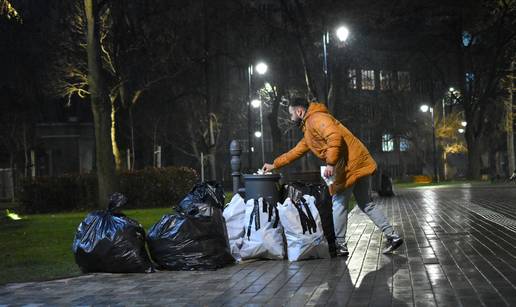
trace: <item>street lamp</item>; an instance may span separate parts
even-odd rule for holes
[[[437,155],[436,142],[435,129],[434,112],[433,108],[428,106],[429,105],[422,105],[419,109],[424,113],[425,113],[429,111],[431,113],[432,129],[433,150],[433,161],[434,175],[434,179],[438,184],[439,180],[437,169]]]
[[[328,31],[323,34],[323,67],[325,86],[324,96],[326,104],[329,106],[329,80],[328,73],[329,69],[328,58],[328,49],[327,45],[329,44],[330,40],[330,35]],[[350,32],[348,28],[344,26],[339,26],[336,30],[335,34],[338,40],[343,43],[348,39]]]
[[[420,108],[423,113],[425,113],[429,110],[429,106],[427,105],[422,105]]]
[[[462,128],[459,128],[458,131],[461,135],[462,134],[466,131]]]
[[[346,41],[350,33],[348,28],[344,26],[340,26],[336,31],[336,35],[339,40],[339,41],[344,42]]]
[[[255,69],[258,74],[262,75],[266,73],[269,67],[263,62],[259,62],[254,67],[251,63],[248,67],[248,165],[249,169],[252,169],[252,156],[251,152],[253,152],[252,141],[251,118],[252,112],[251,114],[252,98],[252,78]]]
[[[467,126],[467,122],[466,121],[462,121],[461,124],[462,127],[466,127]]]
[[[261,144],[262,158],[262,162],[265,163],[264,143],[263,132],[263,120],[262,103],[260,100],[256,99],[251,102],[253,108],[259,108],[260,114],[260,131],[255,132],[255,136],[258,138],[261,138]]]
[[[267,72],[268,67],[265,63],[261,62],[256,65],[256,70],[258,74],[263,75]]]
[[[259,108],[261,104],[261,101],[257,99],[255,99],[251,101],[251,106],[254,108]]]

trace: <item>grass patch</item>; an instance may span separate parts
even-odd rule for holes
[[[81,271],[75,263],[71,247],[76,228],[88,212],[75,212],[73,213],[47,214],[22,216],[22,220],[15,221],[4,218],[0,220],[0,266],[0,284],[15,282],[37,281],[81,275]],[[136,209],[122,210],[126,215],[140,222],[146,231],[165,214],[171,212],[171,208],[157,208],[155,209]]]

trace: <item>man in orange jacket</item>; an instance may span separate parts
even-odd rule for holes
[[[387,246],[382,252],[388,253],[398,248],[403,242],[402,238],[397,234],[383,213],[372,200],[370,193],[370,178],[376,169],[376,164],[365,146],[352,133],[330,114],[325,105],[320,103],[308,103],[305,99],[299,98],[289,104],[289,112],[291,116],[291,120],[298,124],[304,132],[304,136],[294,148],[276,158],[272,164],[264,163],[263,171],[271,171],[282,167],[298,159],[310,150],[315,155],[326,163],[324,176],[328,178],[334,176],[335,180],[329,187],[332,198],[332,205],[334,228],[337,246],[337,254],[344,256],[349,254],[345,238],[347,227],[347,206],[352,193],[355,197],[359,208],[370,217],[373,222],[380,228],[387,238]]]

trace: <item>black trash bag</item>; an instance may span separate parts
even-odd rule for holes
[[[85,219],[79,225],[73,242],[72,249],[75,257],[75,261],[83,272],[136,273],[152,272],[153,268],[149,257],[145,248],[145,229],[136,221],[127,217],[124,214],[114,211],[122,206],[127,202],[127,198],[120,193],[114,193],[110,198],[109,206],[108,210],[99,211],[95,211],[87,215]]]
[[[381,174],[381,181],[380,190],[378,191],[378,195],[384,197],[390,197],[395,196],[393,189],[392,180],[389,175],[384,172],[384,173]]]
[[[221,184],[212,181],[208,182],[197,183],[193,188],[179,204],[176,208],[177,212],[183,213],[189,215],[195,215],[198,213],[199,207],[197,204],[208,204],[211,206],[219,208],[223,211],[224,205],[224,201],[225,197],[223,188]]]
[[[233,263],[234,259],[231,255],[225,221],[222,214],[221,199],[223,205],[223,189],[221,195],[218,189],[219,185],[198,184],[185,198],[178,207],[178,213],[165,216],[148,231],[148,244],[152,259],[157,263],[159,269],[176,270],[214,270]]]
[[[324,234],[329,244],[330,248],[335,241],[335,235],[333,223],[332,204],[332,198],[329,192],[328,186],[325,184],[317,184],[297,182],[291,182],[283,186],[283,199],[290,198],[295,203],[299,203],[301,200],[303,195],[309,195],[315,197],[315,203],[320,215],[322,225]]]

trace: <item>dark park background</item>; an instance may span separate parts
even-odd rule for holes
[[[332,112],[366,144],[382,169],[396,180],[411,181],[415,175],[427,175],[435,180],[507,178],[514,169],[512,76],[515,36],[514,1],[275,1],[45,1],[1,0],[1,65],[0,160],[3,198],[29,199],[62,181],[60,194],[75,185],[85,204],[98,202],[89,192],[100,189],[100,203],[126,179],[125,191],[139,185],[135,176],[176,176],[165,171],[142,170],[156,168],[181,172],[177,167],[187,167],[200,177],[202,164],[206,178],[230,183],[229,142],[234,139],[239,140],[244,150],[242,159],[244,169],[255,170],[262,165],[262,147],[267,162],[294,145],[300,137],[299,131],[289,123],[286,105],[294,96],[326,102]],[[309,156],[285,172],[317,170],[318,162]],[[335,36],[335,30],[344,24],[350,35],[343,43]],[[262,75],[255,73],[258,62],[267,63],[267,72]],[[251,99],[260,99],[262,112],[248,106]],[[432,112],[421,113],[420,106],[427,105]]]
[[[200,177],[202,164],[206,178],[230,183],[229,142],[234,139],[239,140],[244,150],[242,159],[244,169],[255,170],[262,165],[262,146],[266,162],[293,146],[300,137],[300,132],[288,122],[287,102],[294,97],[325,101],[330,109],[372,152],[381,169],[399,181],[411,181],[415,175],[427,175],[435,180],[507,178],[514,169],[512,73],[516,30],[514,1],[303,1],[299,0],[263,1],[222,0],[218,1],[56,1],[2,0],[1,4],[0,157],[4,198],[33,198],[61,181],[62,190],[78,185],[84,202],[97,202],[90,192],[99,189],[101,202],[122,184],[125,190],[138,189],[138,177],[177,176],[169,172],[191,172]],[[317,171],[318,162],[309,156],[284,172]],[[336,37],[335,30],[344,24],[350,35],[343,43]],[[256,73],[256,63],[267,63],[268,70],[262,75]],[[252,99],[260,99],[262,113],[248,105]],[[431,113],[421,113],[421,105],[429,105]],[[148,168],[163,168],[170,171],[155,171]]]
[[[1,67],[0,158],[2,198],[20,201],[27,212],[41,212],[105,205],[106,195],[119,189],[131,195],[133,205],[164,206],[163,200],[175,200],[200,176],[229,184],[229,142],[234,139],[242,144],[244,171],[251,172],[294,145],[301,133],[289,123],[286,105],[294,96],[325,102],[334,115],[365,143],[377,161],[380,170],[402,183],[432,176],[434,181],[460,179],[497,179],[509,177],[514,168],[513,101],[513,71],[515,35],[515,5],[514,1],[279,1],[45,1],[1,0]],[[320,163],[308,155],[284,173],[315,171]],[[334,31],[345,26],[347,37],[341,40]],[[266,63],[267,70],[259,74],[256,63]],[[157,191],[155,182],[160,182],[169,190]],[[188,178],[184,185],[174,183]]]

